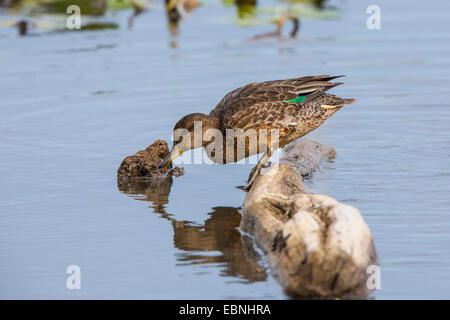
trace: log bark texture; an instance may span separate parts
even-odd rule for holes
[[[371,233],[359,211],[354,207],[340,203],[327,195],[309,194],[302,178],[309,175],[320,167],[322,161],[334,158],[335,153],[333,149],[311,140],[304,141],[288,146],[280,160],[280,164],[272,166],[256,179],[254,184],[244,200],[243,217],[240,228],[254,237],[257,244],[266,253],[272,272],[284,289],[287,294],[296,297],[329,298],[366,298],[369,292],[367,268],[371,265],[378,265],[378,260]]]

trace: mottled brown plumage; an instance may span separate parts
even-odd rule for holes
[[[197,113],[185,116],[175,125],[174,130],[185,129],[190,133],[194,132],[194,121],[201,121],[203,134],[210,128],[218,129],[223,135],[223,159],[212,159],[216,162],[225,163],[234,162],[251,155],[263,152],[270,155],[277,147],[281,147],[305,135],[319,126],[327,119],[345,105],[352,103],[355,99],[343,99],[334,95],[325,93],[330,89],[343,83],[331,83],[330,81],[340,76],[336,76],[320,75],[247,84],[228,93],[208,115]],[[245,153],[237,154],[238,144],[234,138],[233,145],[225,141],[226,134],[229,129],[236,130],[241,130],[245,133],[253,129],[259,139],[261,130],[267,130],[268,134],[267,144],[262,146],[258,144],[258,148],[249,148],[249,144],[245,143]],[[190,141],[183,141],[174,145],[170,154],[161,164],[164,165],[186,150],[197,148],[210,144],[210,140],[195,141],[192,133]],[[270,130],[278,129],[280,142],[276,145],[270,134]],[[235,150],[233,159],[226,158],[226,150],[231,147]],[[250,141],[247,136],[245,141]],[[294,99],[297,101],[287,101]]]

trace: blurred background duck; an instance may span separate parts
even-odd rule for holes
[[[179,25],[181,20],[185,18],[194,10],[202,4],[197,0],[165,0],[166,5],[166,9],[168,24],[169,31],[172,38],[170,44],[171,48],[177,48],[178,44],[176,39],[178,35],[179,31]]]
[[[20,36],[24,36],[27,35],[29,29],[34,29],[36,28],[36,24],[35,23],[25,19],[21,20],[20,20],[13,25],[15,27],[18,29],[18,32]]]
[[[281,37],[281,33],[284,23],[285,25],[286,20],[291,20],[293,24],[292,29],[290,33],[290,38],[295,38],[300,28],[300,21],[297,17],[290,14],[283,14],[277,21],[277,26],[275,31],[257,35],[251,38],[250,40],[258,40],[266,38],[277,37]]]
[[[163,159],[159,165],[161,167],[172,161],[185,151],[201,147],[207,147],[212,141],[204,138],[204,132],[209,129],[217,129],[222,133],[223,141],[219,143],[222,153],[222,158],[218,159],[213,151],[209,157],[215,162],[224,164],[238,161],[254,154],[264,153],[252,174],[245,189],[248,190],[261,169],[276,149],[281,148],[314,130],[330,117],[344,106],[353,103],[355,99],[344,99],[325,92],[342,83],[334,83],[328,82],[341,76],[318,75],[281,80],[251,83],[229,92],[208,115],[200,113],[193,113],[185,116],[178,121],[173,130],[187,130],[191,137],[185,135],[182,141],[174,144],[169,154]],[[228,129],[239,130],[244,133],[253,129],[257,136],[257,148],[248,145],[251,143],[245,143],[245,152],[239,152],[238,139],[226,140],[226,134]],[[194,139],[194,125],[197,120],[202,123],[202,137]],[[230,158],[227,148],[231,148],[233,152],[233,158]],[[261,134],[263,130],[268,135],[261,140]],[[272,136],[272,130],[276,130],[277,137]]]
[[[148,8],[140,4],[139,4],[134,0],[130,0],[130,4],[133,8],[133,13],[128,20],[128,28],[130,29],[132,28],[134,23],[134,19],[141,14],[149,10],[148,9]]]
[[[200,6],[201,3],[197,0],[166,0],[166,10],[168,11],[169,17],[172,21],[177,21],[177,23],[180,18],[185,18],[195,9]]]

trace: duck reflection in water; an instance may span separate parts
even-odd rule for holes
[[[148,9],[148,8],[144,6],[139,4],[134,0],[130,0],[130,4],[133,8],[133,14],[129,17],[128,22],[128,28],[130,29],[132,28],[134,23],[134,19],[141,14],[149,10]]]
[[[228,207],[214,207],[202,225],[196,225],[191,222],[175,220],[172,215],[167,213],[165,209],[173,181],[172,176],[164,179],[146,179],[138,178],[118,179],[118,189],[128,195],[134,196],[135,200],[150,201],[154,212],[171,222],[174,233],[173,244],[177,248],[185,252],[176,255],[180,266],[184,265],[205,264],[219,264],[224,267],[220,270],[222,276],[236,277],[246,283],[250,283],[267,280],[267,269],[261,265],[260,255],[255,251],[253,241],[247,236],[241,234],[238,229],[241,219],[240,208]],[[210,254],[214,252],[219,252],[219,254]]]
[[[255,14],[257,4],[257,0],[235,0],[235,4],[237,9],[237,14],[240,19],[252,18]]]
[[[27,35],[29,29],[34,29],[36,28],[36,24],[27,20],[21,20],[14,24],[14,27],[17,27],[18,31],[20,36],[24,36]]]
[[[171,48],[177,48],[178,46],[176,38],[178,37],[179,33],[179,25],[182,19],[186,18],[192,11],[199,7],[201,3],[197,0],[165,0],[167,17],[168,23],[169,32],[172,38],[170,44]]]
[[[291,20],[293,24],[292,29],[290,33],[290,38],[295,38],[299,30],[300,26],[300,20],[296,17],[290,14],[283,14],[277,21],[277,27],[275,31],[257,35],[248,40],[258,40],[266,38],[273,38],[273,37],[281,39],[281,33],[284,23],[285,25],[286,20]]]

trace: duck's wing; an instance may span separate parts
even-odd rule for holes
[[[277,80],[247,84],[228,93],[209,114],[220,118],[224,127],[232,127],[236,128],[236,123],[241,123],[241,118],[245,115],[250,113],[246,110],[252,106],[258,104],[259,108],[263,103],[264,108],[272,108],[287,106],[293,103],[288,101],[296,99],[295,103],[299,106],[313,100],[320,96],[333,87],[342,83],[330,83],[329,81],[342,76],[319,75],[321,76],[311,76],[281,80]],[[298,100],[299,96],[302,99]],[[271,111],[275,114],[277,112]]]
[[[225,108],[230,102],[234,100],[234,99],[242,89],[250,85],[254,85],[252,83],[242,87],[240,87],[226,94],[216,106],[210,113],[209,115],[212,116],[220,117],[220,115],[224,112]]]
[[[263,129],[267,130],[276,129],[283,131],[279,134],[284,135],[284,131],[287,130],[286,134],[290,133],[290,130],[295,128],[296,123],[294,123],[298,112],[299,105],[295,102],[291,101],[274,101],[272,102],[256,102],[247,108],[243,109],[236,113],[235,113],[233,117],[227,117],[225,123],[225,128],[246,130],[253,129],[257,131]]]

